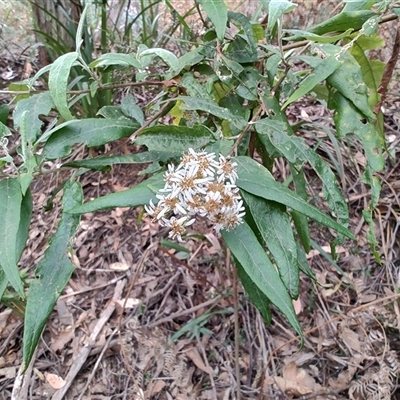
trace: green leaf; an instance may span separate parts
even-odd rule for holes
[[[290,104],[312,91],[315,86],[323,81],[327,78],[339,68],[341,67],[342,63],[338,61],[336,56],[330,56],[319,63],[309,75],[301,82],[299,87],[289,98],[282,106],[282,110]]]
[[[160,57],[164,62],[170,66],[171,70],[177,70],[179,67],[179,61],[177,57],[171,52],[168,50],[160,48],[153,48],[142,51],[139,55],[138,53],[138,59],[141,60],[146,60],[146,58],[148,58],[152,59],[156,56]]]
[[[199,2],[210,19],[214,26],[216,31],[217,37],[220,41],[223,41],[226,29],[227,22],[228,18],[228,10],[226,5],[223,0],[199,0]]]
[[[283,122],[266,119],[264,119],[254,124],[259,138],[263,144],[267,136],[268,144],[272,144],[277,151],[293,165],[300,170],[305,162],[309,163],[323,183],[323,194],[333,212],[341,224],[348,226],[349,217],[347,204],[342,195],[336,182],[336,177],[326,162],[311,148],[305,142],[302,138],[292,135],[287,134],[288,129]]]
[[[283,15],[283,14],[288,12],[294,9],[297,5],[292,3],[291,1],[285,0],[270,0],[268,7],[268,18],[267,31],[272,32],[277,22]]]
[[[308,221],[306,216],[298,212],[293,210],[291,213],[294,224],[298,235],[304,250],[308,253],[311,247],[310,240],[310,233]],[[291,171],[293,180],[295,187],[296,193],[304,200],[308,200],[308,194],[306,188],[306,182],[303,170],[297,170],[291,165]]]
[[[43,67],[31,78],[25,81],[28,83],[28,87],[27,90],[32,90],[35,84],[42,75],[50,71],[52,64],[50,64]],[[29,96],[30,95],[26,96],[29,97]]]
[[[243,105],[243,99],[235,93],[231,92],[228,92],[224,97],[220,99],[219,104],[219,105],[228,109],[234,114],[244,118],[246,117],[245,112],[246,114],[246,109]]]
[[[379,251],[377,249],[379,245],[379,243],[377,240],[375,233],[375,223],[373,219],[373,214],[371,210],[367,209],[362,211],[362,214],[364,219],[368,225],[369,227],[366,237],[375,260],[378,264],[381,264],[381,255]]]
[[[55,105],[62,117],[66,120],[71,120],[73,117],[69,109],[67,98],[68,79],[69,77],[71,68],[78,58],[78,52],[70,52],[57,58],[50,69],[49,76],[49,87],[50,93]]]
[[[257,53],[257,48],[256,41],[254,36],[253,27],[251,23],[247,17],[244,14],[236,12],[229,11],[228,13],[228,17],[229,21],[232,21],[238,23],[242,27],[245,34],[247,38],[248,45],[250,49],[249,53]]]
[[[130,189],[110,194],[96,199],[78,206],[67,211],[70,213],[75,214],[81,214],[119,207],[134,207],[148,204],[152,200],[155,204],[159,200],[154,196],[158,190],[164,187],[164,173],[159,173]]]
[[[370,37],[376,33],[379,27],[379,24],[382,18],[379,14],[370,18],[364,23],[360,31],[360,34],[365,35]]]
[[[314,42],[321,43],[335,43],[344,38],[349,36],[355,30],[351,28],[340,34],[336,35],[321,36],[311,32],[303,30],[291,29],[285,29],[284,32],[290,34],[295,35],[283,38],[286,41],[294,41],[302,39],[306,39]]]
[[[346,274],[342,269],[334,260],[331,255],[324,250],[320,245],[313,240],[311,240],[312,247],[316,249],[320,254],[323,258],[324,258],[343,276],[347,278],[350,283],[351,281],[352,280],[348,278]]]
[[[6,290],[8,285],[8,281],[6,276],[3,270],[0,267],[0,303],[1,301],[5,291]]]
[[[121,138],[130,136],[140,126],[128,120],[116,120],[108,119],[86,118],[88,119],[68,121],[58,126],[50,132],[42,154],[45,159],[49,160],[69,156],[72,146],[77,143],[83,143],[90,147],[100,146]],[[46,140],[42,137],[40,141]]]
[[[10,91],[17,92],[25,92],[30,90],[30,88],[27,82],[25,81],[21,82],[11,82],[8,88]],[[29,94],[25,93],[17,95],[17,96],[14,100],[15,103],[23,99],[25,99],[29,98]]]
[[[268,11],[268,8],[271,0],[260,0],[260,2],[264,8]]]
[[[181,96],[176,99],[184,101],[180,108],[183,110],[199,110],[204,111],[217,117],[221,119],[229,122],[239,129],[244,129],[247,123],[242,117],[232,114],[227,108],[219,107],[212,101],[205,99],[190,97]]]
[[[285,206],[275,202],[267,201],[259,197],[257,197],[243,191],[242,196],[249,209],[265,243],[273,257],[283,283],[292,298],[297,299],[299,292],[299,267],[297,261],[297,246],[294,237],[290,219]]]
[[[4,137],[9,136],[12,134],[9,128],[4,124],[0,122],[0,139]]]
[[[385,67],[385,63],[379,60],[372,60],[365,55],[365,51],[378,48],[382,46],[385,42],[377,35],[370,37],[361,36],[353,45],[350,51],[360,66],[364,81],[369,89],[369,96],[368,101],[370,106],[373,107],[379,102],[380,97],[378,91]]]
[[[25,162],[21,170],[19,177],[19,179],[21,187],[21,191],[23,195],[25,194],[32,182],[34,178],[34,176],[33,175],[38,166],[37,162],[36,157],[35,155],[29,155],[29,157]]]
[[[168,249],[174,249],[178,251],[179,252],[187,253],[190,254],[190,250],[187,248],[175,242],[168,240],[163,239],[160,241],[160,245]]]
[[[384,159],[382,155],[383,142],[376,127],[373,123],[364,120],[364,116],[358,112],[350,101],[337,92],[332,96],[332,100],[329,105],[330,108],[334,109],[334,118],[335,126],[340,137],[344,137],[350,133],[354,133],[360,140],[364,148],[366,159],[373,172],[382,171],[384,164]]]
[[[80,18],[76,32],[75,37],[75,43],[76,53],[77,51],[80,56],[82,56],[81,51],[81,47],[84,41],[84,38],[83,31],[86,26],[87,21],[86,20],[86,15],[91,4],[90,3],[86,3],[81,14],[80,13]]]
[[[197,98],[207,99],[211,101],[213,100],[211,93],[208,92],[204,84],[202,84],[196,79],[194,77],[192,72],[188,72],[183,75],[179,83],[185,89],[187,94],[192,97]]]
[[[278,274],[250,227],[244,222],[231,231],[221,231],[222,237],[236,259],[251,280],[270,301],[285,315],[289,322],[298,334],[303,338],[302,331],[293,308],[292,301],[287,292],[285,287]]]
[[[105,67],[113,65],[117,65],[123,67],[133,67],[139,69],[143,68],[141,64],[132,54],[112,53],[107,53],[102,55],[97,59],[88,65],[90,68],[94,68]]]
[[[268,298],[249,276],[239,262],[235,259],[236,266],[238,273],[239,278],[250,299],[255,306],[260,312],[266,324],[269,325],[272,320],[272,315],[270,307],[270,302]]]
[[[123,114],[127,117],[132,119],[136,121],[141,125],[139,126],[143,126],[145,121],[143,112],[139,106],[136,103],[135,99],[132,94],[129,94],[123,98],[121,102],[121,110]]]
[[[21,212],[22,194],[20,185],[17,179],[6,178],[0,181],[0,265],[10,283],[21,298],[25,297],[23,288],[17,264],[17,253],[21,250],[17,247],[18,233],[20,224]]]
[[[239,64],[250,64],[254,63],[258,61],[258,55],[255,46],[251,46],[243,35],[237,34],[232,41],[230,45],[225,53],[229,59],[234,61]]]
[[[326,33],[335,32],[343,32],[349,29],[357,30],[361,28],[364,23],[370,18],[376,15],[374,12],[367,10],[354,10],[350,11],[343,11],[327,20],[308,29],[308,31],[315,34],[322,35]]]
[[[260,81],[264,79],[256,69],[251,67],[248,67],[241,73],[239,78],[241,83],[236,89],[236,93],[243,98],[247,100],[253,101],[257,101],[259,99],[258,86]]]
[[[19,101],[16,106],[13,115],[15,128],[19,129],[21,125],[22,121],[21,119],[24,112],[28,111],[25,117],[27,126],[26,138],[29,143],[33,143],[41,134],[41,128],[44,122],[38,118],[40,114],[47,116],[52,108],[54,107],[54,103],[49,91],[34,95],[30,98]]]
[[[6,104],[0,104],[0,123],[4,124],[4,126],[7,122],[9,113],[9,106]],[[14,119],[14,124],[15,122],[15,117]],[[17,105],[18,107],[18,102]]]
[[[69,280],[74,268],[67,255],[67,249],[71,245],[70,240],[74,235],[79,223],[79,216],[68,214],[63,212],[59,225],[56,232],[51,239],[50,244],[38,266],[35,272],[37,278],[32,282],[28,293],[24,324],[23,345],[23,365],[25,370],[28,366],[49,316],[53,309],[58,298]],[[83,194],[80,184],[76,183],[67,182],[64,187],[63,204],[63,210],[73,208],[82,202]]]
[[[153,127],[147,128],[142,131],[135,140],[135,144],[148,146],[146,147],[152,151],[164,151],[168,149],[175,153],[178,152],[182,153],[187,151],[188,148],[199,149],[216,140],[212,132],[206,127],[202,125],[197,125],[192,127],[167,125],[158,125]]]
[[[181,71],[185,68],[189,66],[192,66],[199,65],[202,60],[204,59],[203,49],[202,47],[198,47],[193,50],[185,54],[181,57],[178,60],[178,65],[177,69],[172,70],[167,74],[166,75],[166,79],[171,79],[175,76],[179,75]]]
[[[96,170],[104,170],[111,166],[115,164],[133,164],[148,163],[152,162],[157,161],[165,163],[170,160],[174,158],[179,158],[182,153],[180,152],[178,153],[155,151],[142,152],[144,153],[110,156],[101,156],[89,159],[79,160],[74,161],[63,164],[64,167],[83,168],[91,169]]]
[[[239,178],[236,183],[238,187],[254,195],[283,204],[313,219],[321,224],[333,229],[349,238],[354,239],[354,235],[345,227],[339,224],[315,207],[311,205],[293,192],[274,180],[273,177],[267,169],[248,157],[240,156],[235,158],[238,165],[237,171]]]
[[[202,313],[199,317],[192,319],[187,323],[180,329],[170,337],[169,341],[173,342],[177,340],[186,333],[192,333],[188,340],[190,340],[197,336],[199,338],[202,333],[209,335],[209,336],[213,334],[213,332],[203,327],[213,315],[217,315],[230,314],[233,312],[233,308],[228,308],[221,310],[212,312]]]
[[[353,133],[358,137],[362,144],[367,162],[366,168],[362,178],[363,182],[369,184],[371,188],[371,201],[367,209],[363,211],[363,216],[369,227],[367,238],[376,261],[380,263],[380,256],[376,249],[378,243],[374,233],[374,227],[373,212],[378,202],[381,189],[380,181],[374,174],[382,170],[385,164],[382,154],[383,146],[383,141],[375,124],[365,121],[363,117],[347,99],[338,93],[335,93],[329,106],[335,110],[334,119],[335,125],[339,135],[343,138],[346,134]]]
[[[376,3],[376,0],[345,0],[344,2],[346,3],[344,8],[343,8],[342,12],[346,11],[370,10],[369,9]]]
[[[341,93],[345,97],[352,102],[357,109],[367,118],[371,121],[375,120],[375,115],[372,111],[368,101],[368,93],[367,86],[364,81],[362,72],[360,66],[354,57],[348,52],[341,51],[340,58],[342,62],[342,66],[327,78],[327,82]],[[337,53],[337,47],[333,45],[320,45],[323,46],[323,50],[327,50],[328,52]]]
[[[30,190],[27,190],[26,194],[23,196],[21,204],[20,219],[16,240],[16,258],[17,262],[18,262],[26,245],[27,240],[29,235],[29,229],[32,213],[33,207],[33,203],[32,196]]]
[[[374,172],[369,164],[367,164],[365,171],[362,177],[362,182],[368,184],[371,188],[371,200],[367,210],[363,210],[363,216],[369,227],[367,234],[367,239],[375,258],[378,263],[381,263],[380,256],[379,252],[376,250],[378,243],[375,234],[375,224],[373,216],[374,210],[378,204],[381,190],[380,178],[374,175]]]
[[[315,281],[317,280],[315,275],[311,268],[310,267],[303,248],[298,242],[297,245],[297,259],[300,270],[302,272]]]
[[[125,120],[130,119],[124,115],[121,109],[121,106],[103,106],[97,113],[96,115],[102,116],[106,119],[120,119]]]

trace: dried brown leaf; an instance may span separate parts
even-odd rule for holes
[[[166,382],[162,380],[158,380],[150,383],[150,384],[145,392],[145,397],[146,399],[150,399],[152,396],[156,395],[162,391],[166,385]]]
[[[47,373],[45,373],[45,377],[47,382],[49,383],[51,387],[57,390],[60,389],[65,386],[66,382],[66,381],[59,376],[55,374]]]
[[[68,326],[73,325],[74,322],[72,313],[69,310],[67,306],[65,301],[61,299],[58,299],[57,304],[57,311],[59,319],[61,324]]]
[[[298,369],[295,363],[291,362],[283,367],[282,373],[282,377],[269,378],[265,380],[267,384],[272,384],[279,387],[279,389],[288,395],[297,396],[302,396],[317,391],[321,391],[321,386],[315,382],[314,378],[311,377],[306,370],[302,369]]]
[[[10,379],[14,378],[17,374],[17,367],[6,367],[0,369],[0,376],[4,377],[4,379]]]
[[[109,267],[111,270],[120,271],[127,271],[130,267],[127,263],[121,262],[114,262],[109,265]]]
[[[359,335],[355,332],[348,328],[344,327],[345,328],[342,328],[339,334],[340,337],[344,343],[349,349],[351,351],[355,351],[359,353],[361,352],[361,344],[359,339]]]
[[[193,362],[197,367],[208,374],[210,374],[213,372],[211,368],[206,366],[204,363],[202,358],[196,348],[193,347],[186,352],[186,354]]]
[[[56,352],[63,349],[67,343],[71,341],[74,337],[75,333],[75,328],[73,327],[69,327],[63,331],[58,333],[56,337],[53,340],[50,347],[52,351]]]

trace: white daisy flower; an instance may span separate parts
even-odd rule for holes
[[[194,218],[190,220],[186,217],[182,217],[178,219],[174,216],[169,219],[164,218],[162,221],[164,226],[168,227],[171,229],[169,233],[169,237],[172,239],[176,239],[180,242],[184,242],[184,239],[183,241],[182,236],[186,231],[186,227],[191,225],[195,222]]]
[[[197,152],[191,148],[182,156],[180,164],[176,167],[172,164],[168,165],[168,169],[164,175],[165,183],[164,188],[160,189],[156,196],[159,201],[155,206],[151,200],[145,207],[146,212],[153,217],[153,221],[158,221],[160,225],[170,228],[169,237],[182,242],[182,235],[186,232],[186,228],[194,223],[196,216],[204,217],[214,224],[214,229],[218,232],[222,229],[232,229],[243,221],[245,213],[239,190],[235,183],[237,178],[236,163],[228,159],[220,154],[216,161],[216,154],[203,151]]]

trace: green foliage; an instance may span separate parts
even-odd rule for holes
[[[79,223],[79,216],[74,215],[63,212],[57,231],[51,238],[50,245],[46,251],[44,256],[37,267],[35,273],[36,279],[30,284],[25,313],[24,328],[23,364],[25,369],[27,368],[35,350],[41,334],[49,316],[55,305],[57,300],[68,281],[74,269],[74,267],[67,255],[67,250],[71,239],[74,235]],[[63,203],[63,209],[66,210],[70,209],[81,203],[83,197],[81,185],[77,182],[71,182],[67,181],[64,186]]]
[[[372,198],[363,215],[370,225],[369,240],[378,259],[373,229],[372,212],[378,201],[380,189],[377,173],[383,169],[384,131],[373,108],[380,102],[379,86],[384,72],[383,63],[369,58],[368,51],[382,46],[382,39],[374,32],[383,11],[371,11],[372,1],[347,2],[342,11],[308,30],[283,30],[282,16],[292,11],[296,5],[290,1],[261,0],[261,4],[269,16],[266,28],[253,22],[243,14],[228,9],[228,2],[221,0],[204,0],[195,6],[207,32],[197,40],[186,18],[194,8],[181,15],[169,0],[164,2],[174,21],[159,37],[160,0],[149,3],[142,1],[139,15],[126,21],[124,30],[107,29],[107,2],[97,2],[95,7],[100,7],[102,53],[95,59],[89,21],[93,5],[88,3],[75,35],[76,49],[65,49],[64,43],[50,42],[58,57],[51,65],[39,71],[33,79],[9,88],[19,93],[14,113],[14,127],[21,135],[21,145],[18,149],[20,165],[7,152],[7,137],[11,132],[6,126],[9,107],[0,107],[0,144],[6,151],[0,165],[0,301],[10,306],[10,298],[22,305],[17,311],[24,316],[24,367],[28,365],[49,315],[74,269],[67,255],[81,214],[118,207],[135,207],[157,202],[156,192],[164,187],[166,164],[176,163],[189,148],[232,157],[237,166],[237,181],[246,211],[243,223],[228,231],[222,230],[222,239],[233,255],[243,286],[267,323],[272,319],[271,306],[278,307],[298,334],[303,335],[291,301],[298,297],[300,272],[316,279],[307,263],[306,254],[316,244],[310,234],[309,222],[329,228],[333,246],[346,238],[355,239],[349,228],[349,212],[336,177],[343,172],[337,154],[330,154],[331,163],[326,162],[317,152],[319,144],[314,145],[300,136],[285,115],[287,108],[306,96],[311,96],[333,110],[335,131],[329,135],[337,150],[342,141],[361,143],[367,163],[361,180],[371,187]],[[25,281],[18,266],[28,235],[32,210],[31,183],[41,174],[44,163],[55,159],[72,174],[61,184],[63,203],[60,223],[43,258],[36,267],[34,281]],[[82,203],[80,176],[90,170],[110,171],[114,164],[149,163],[145,173],[153,175],[130,189]],[[143,153],[69,159],[74,148],[101,146],[127,137],[146,149]],[[308,193],[305,164],[312,168],[322,187],[324,206],[315,203]],[[154,85],[152,99],[147,105],[139,104],[131,85],[149,88]],[[286,182],[281,182],[272,174],[274,162],[279,159],[286,163],[291,174]],[[43,76],[49,80],[49,91],[29,96],[25,91]],[[56,124],[43,132],[42,115],[48,115],[52,109],[58,113]],[[106,52],[109,43],[118,37],[126,44],[123,52]],[[168,47],[167,36],[179,30],[182,40],[174,47]],[[110,103],[122,86],[126,89],[119,106]],[[133,29],[141,21],[140,40],[133,45]],[[298,39],[308,39],[306,48]],[[289,49],[282,44],[289,41]]]
[[[22,194],[20,185],[17,179],[7,178],[0,181],[0,221],[2,228],[0,231],[0,245],[1,267],[6,277],[19,296],[24,297],[22,282],[17,267],[17,245],[21,213]]]
[[[293,308],[291,299],[281,279],[254,233],[250,226],[244,223],[231,231],[223,231],[222,236],[225,242],[230,249],[235,258],[250,279],[265,296],[286,316],[291,324],[298,334],[302,337],[302,331]]]

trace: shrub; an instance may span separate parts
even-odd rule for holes
[[[10,297],[19,300],[22,305],[19,311],[24,317],[24,366],[28,365],[48,317],[75,268],[68,257],[81,214],[117,207],[145,207],[154,218],[172,229],[171,237],[184,240],[192,218],[210,216],[232,254],[243,286],[268,323],[272,318],[270,305],[274,304],[286,317],[296,332],[302,334],[292,303],[299,295],[299,272],[315,278],[305,259],[312,246],[309,228],[310,219],[330,229],[332,249],[346,237],[355,239],[349,228],[349,212],[338,183],[339,169],[328,164],[289,121],[286,112],[289,106],[305,96],[332,110],[334,127],[323,141],[361,143],[367,160],[362,180],[371,187],[371,201],[363,216],[371,227],[369,239],[377,258],[371,213],[379,198],[380,186],[376,175],[383,167],[384,133],[380,108],[392,72],[393,62],[387,65],[369,58],[368,51],[384,44],[376,31],[389,6],[384,1],[372,11],[372,2],[349,2],[332,18],[307,30],[284,30],[282,16],[296,6],[289,1],[260,1],[268,15],[267,25],[251,22],[245,15],[231,10],[220,0],[202,0],[198,8],[205,25],[205,33],[179,59],[171,50],[140,44],[135,52],[103,54],[89,63],[82,55],[82,20],[78,31],[76,51],[63,54],[26,84],[31,88],[40,75],[48,74],[49,90],[41,93],[29,90],[30,97],[18,101],[14,113],[14,124],[21,138],[19,154],[24,163],[19,167],[8,153],[1,159],[0,204],[0,248],[0,299],[11,307]],[[72,171],[69,178],[64,182],[61,218],[57,229],[43,258],[36,267],[35,279],[27,283],[17,265],[27,240],[32,210],[31,183],[42,173],[45,163],[53,160]],[[116,163],[151,163],[144,172],[152,176],[132,188],[84,203],[80,177],[86,170],[107,170]],[[126,95],[119,106],[107,105],[95,110],[96,117],[76,118],[73,103],[90,100],[102,91],[125,87],[154,85],[161,90],[148,108],[140,108],[131,94]],[[71,151],[76,144],[94,147],[124,139],[146,148],[145,153],[103,156],[70,160]],[[322,184],[325,206],[333,218],[311,203],[306,186],[305,163],[312,168]],[[234,216],[234,223],[221,222],[222,208],[212,214],[206,207],[213,201],[217,204],[230,189],[233,194],[232,206],[227,215]],[[190,206],[190,198],[174,191],[184,175],[197,180],[191,196],[196,196],[197,206]],[[283,159],[290,170],[290,186],[273,178],[273,166],[276,159]],[[113,87],[113,74],[123,70],[135,73],[135,81]],[[71,72],[82,70],[87,90],[71,91]],[[57,125],[43,132],[40,115],[48,115],[51,109],[58,110]],[[166,193],[173,193],[182,204],[165,209]],[[1,127],[2,147],[7,150],[7,130],[4,109]],[[197,166],[200,159],[208,159],[213,166],[211,172]],[[233,175],[221,175],[220,168],[225,161]],[[219,182],[225,189],[210,190],[212,182]],[[110,84],[101,83],[103,74],[108,74]],[[188,167],[177,166],[192,156]],[[162,122],[164,116],[170,116],[171,124]],[[168,175],[173,173],[172,184],[168,187]],[[179,24],[187,24],[182,16]],[[156,77],[149,70],[157,71]]]

